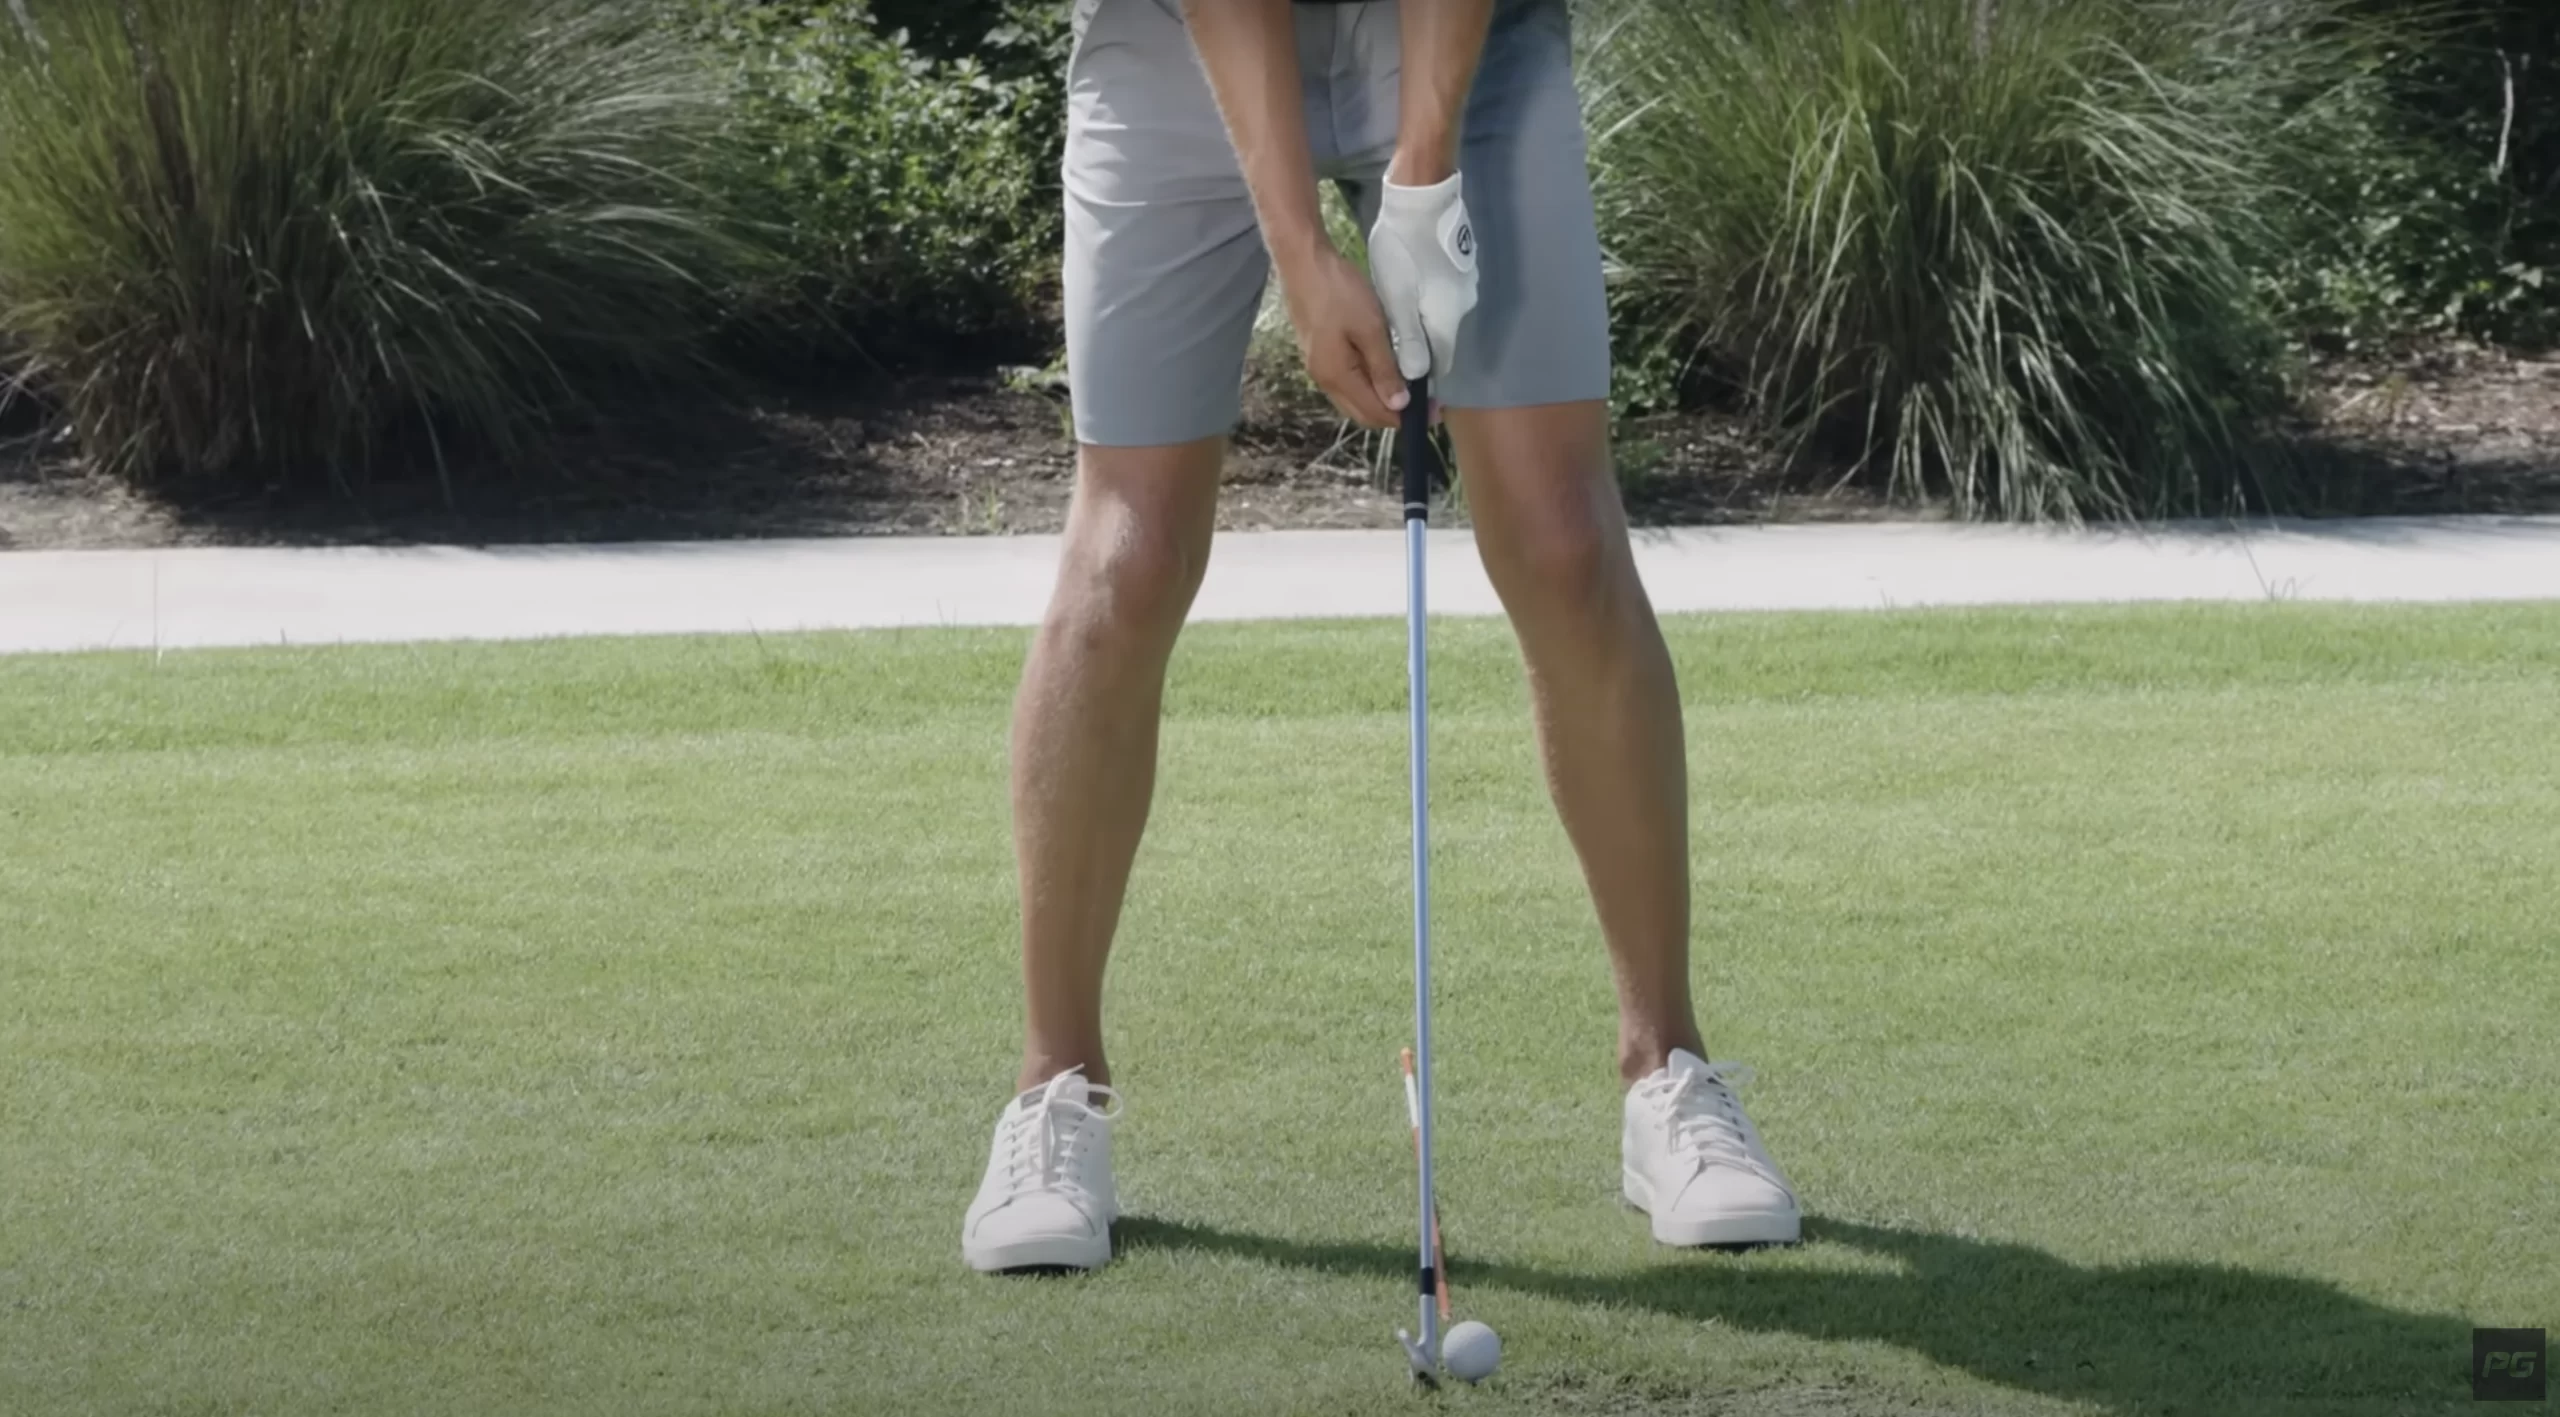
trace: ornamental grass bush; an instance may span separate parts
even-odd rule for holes
[[[1595,156],[1623,323],[1652,341],[1626,351],[1636,369],[1663,360],[1731,382],[1772,425],[1905,496],[1944,499],[1960,516],[2038,521],[2217,513],[2286,502],[2290,490],[2254,440],[2261,418],[2283,406],[2285,334],[2263,276],[2307,230],[2300,171],[2323,140],[2318,99],[2356,71],[2365,41],[2314,0],[1626,0],[1591,13]]]
[[[699,369],[726,292],[754,283],[763,254],[714,194],[730,131],[717,67],[652,4],[615,0],[22,0],[0,24],[0,328],[9,331],[22,382],[59,407],[98,466],[140,484],[361,482],[394,430],[515,449],[602,380],[685,377]]]

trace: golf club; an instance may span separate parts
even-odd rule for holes
[[[1409,402],[1403,411],[1398,441],[1401,465],[1408,568],[1408,668],[1410,716],[1410,778],[1412,835],[1415,1043],[1409,1098],[1419,1176],[1419,1337],[1398,1331],[1417,1380],[1437,1386],[1440,1334],[1435,1299],[1444,1303],[1439,1272],[1433,1158],[1429,920],[1426,603],[1425,571],[1432,454],[1429,379],[1409,380]]]

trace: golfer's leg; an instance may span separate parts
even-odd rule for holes
[[[1675,1245],[1767,1244],[1797,1240],[1802,1219],[1794,1195],[1733,1093],[1746,1071],[1704,1057],[1690,993],[1686,739],[1672,662],[1635,567],[1609,451],[1610,327],[1566,0],[1500,0],[1470,101],[1461,167],[1478,241],[1481,299],[1440,382],[1481,557],[1511,618],[1526,661],[1548,782],[1593,896],[1618,985],[1622,1197],[1647,1213],[1654,1238]]]
[[[1081,1065],[1092,1082],[1108,1078],[1099,1018],[1104,967],[1151,796],[1163,672],[1207,561],[1221,453],[1239,414],[1242,367],[1269,266],[1246,186],[1176,7],[1153,0],[1086,0],[1071,69],[1062,276],[1068,370],[1080,463],[1056,592],[1027,667],[1015,713],[1013,794],[1028,1008],[1020,1082],[1026,1088]]]
[[[963,1221],[963,1259],[976,1270],[1094,1266],[1107,1261],[1118,1204],[1111,1149],[1118,1094],[1108,1086],[1099,1011],[1106,960],[1150,802],[1165,667],[1207,562],[1221,449],[1236,420],[1243,360],[1268,266],[1247,192],[1177,9],[1165,0],[1077,0],[1070,66],[1062,279],[1069,382],[1081,460],[1055,591],[1026,667],[1014,718],[1012,796],[1023,924],[1026,1024],[1018,1093],[1000,1112],[981,1186]]]
[[[1501,0],[1471,101],[1462,164],[1479,239],[1481,302],[1464,329],[1454,366],[1441,383],[1482,558],[1515,624],[1527,664],[1550,788],[1583,865],[1614,965],[1620,1008],[1619,1064],[1630,1082],[1663,1066],[1673,1048],[1699,1049],[1689,984],[1686,775],[1680,705],[1667,652],[1634,567],[1609,457],[1609,323],[1566,6],[1561,0]]]
[[[1165,668],[1208,561],[1223,439],[1166,447],[1128,448],[1083,447],[1054,596],[1026,667],[1014,713],[1012,790],[1027,1008],[1025,1049],[1018,1085],[1026,1090],[1079,1065],[1095,1083],[1110,1080],[1100,1028],[1105,964],[1151,801]]]
[[[1792,1243],[1801,1237],[1801,1206],[1732,1090],[1750,1076],[1736,1065],[1710,1063],[1698,1036],[1690,1001],[1685,735],[1672,663],[1635,567],[1608,455],[1606,406],[1594,401],[1459,412],[1451,418],[1483,562],[1512,617],[1527,662],[1551,790],[1582,862],[1615,967],[1620,1017],[1622,1198],[1647,1213],[1655,1240],[1681,1246]]]
[[[1672,663],[1633,560],[1609,456],[1607,406],[1594,402],[1503,409],[1453,410],[1449,416],[1480,553],[1523,649],[1549,788],[1582,865],[1611,955],[1620,1005],[1620,1071],[1631,1081],[1664,1066],[1675,1047],[1702,1054],[1690,991],[1687,772],[1682,712]]]

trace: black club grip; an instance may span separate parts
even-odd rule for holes
[[[1409,401],[1402,413],[1398,442],[1402,471],[1402,487],[1406,520],[1427,520],[1432,486],[1432,463],[1436,457],[1431,431],[1431,403],[1428,377],[1408,382]]]

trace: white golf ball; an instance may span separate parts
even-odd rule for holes
[[[1470,1383],[1478,1382],[1492,1375],[1498,1368],[1501,1356],[1500,1341],[1494,1330],[1481,1322],[1470,1320],[1454,1324],[1443,1339],[1441,1357],[1446,1370],[1453,1376]]]

